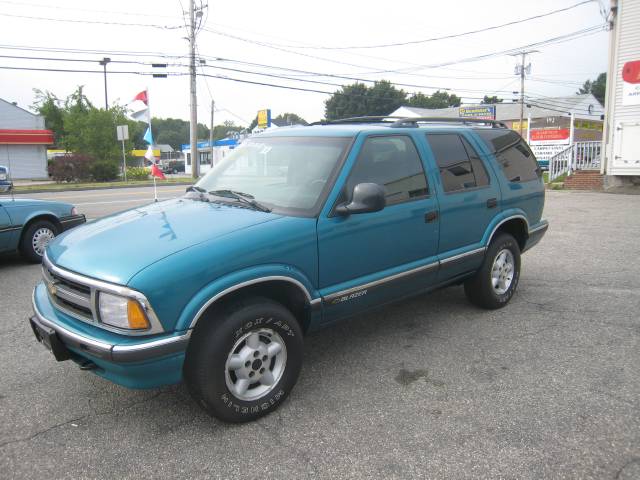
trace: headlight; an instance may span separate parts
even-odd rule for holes
[[[132,329],[136,330],[147,329],[150,327],[149,321],[140,303],[136,300],[129,298],[102,292],[100,292],[98,302],[100,319],[102,323],[115,327],[125,329]]]
[[[74,205],[71,210],[70,216],[71,215],[73,216],[78,215],[78,211],[76,207]]]
[[[0,180],[5,181],[7,178],[7,174],[4,173],[0,173]]]

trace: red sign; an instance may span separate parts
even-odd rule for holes
[[[26,130],[4,129],[0,129],[0,144],[42,144],[46,145],[54,143],[53,133],[49,130]]]
[[[530,138],[531,141],[548,141],[567,140],[570,135],[570,129],[539,129],[537,130],[532,130]]]
[[[622,76],[624,81],[632,84],[636,84],[640,83],[640,61],[631,61],[625,63],[623,67]]]

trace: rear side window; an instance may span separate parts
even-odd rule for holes
[[[438,165],[445,192],[455,192],[488,185],[489,181],[485,167],[475,150],[466,139],[457,134],[426,134],[427,138]]]
[[[404,202],[425,196],[429,193],[423,166],[413,141],[407,136],[397,135],[399,136],[383,136],[369,137],[363,144],[355,164],[347,181],[347,191],[350,196],[354,187],[360,183],[375,183],[384,187],[387,205],[391,205]]]
[[[476,132],[485,142],[489,148],[496,157],[502,168],[503,173],[509,182],[525,182],[539,179],[541,174],[539,167],[534,155],[524,140],[515,132],[511,130],[501,129],[488,129],[484,130],[476,130]]]

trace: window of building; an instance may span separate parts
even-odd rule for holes
[[[364,142],[346,185],[347,195],[351,196],[354,186],[360,183],[375,183],[384,187],[387,206],[427,196],[429,192],[423,166],[413,141],[407,136],[377,136],[368,138]]]
[[[511,130],[499,129],[489,129],[476,131],[489,147],[495,155],[502,168],[504,174],[508,181],[513,182],[523,182],[540,179],[541,171],[533,153],[521,137],[515,132]]]
[[[476,151],[467,140],[457,134],[427,134],[427,138],[439,169],[445,192],[455,192],[489,185],[489,179],[485,166]]]

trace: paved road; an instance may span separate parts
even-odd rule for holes
[[[523,257],[523,273],[518,291],[508,308],[492,312],[479,311],[465,302],[462,287],[451,288],[395,305],[306,338],[306,361],[297,387],[279,411],[253,424],[229,426],[206,417],[191,400],[182,385],[149,391],[129,391],[80,370],[68,362],[58,363],[35,341],[27,325],[31,289],[40,276],[39,269],[11,256],[0,264],[0,471],[5,478],[319,478],[549,478],[640,479],[640,318],[640,196],[548,192],[546,214],[553,226],[541,244]],[[135,192],[104,192],[83,203],[94,203],[106,198],[125,200]],[[112,203],[104,211],[136,204]],[[108,193],[124,196],[102,197]]]
[[[146,204],[154,201],[153,187],[137,187],[135,188],[128,188],[93,190],[23,194],[16,195],[16,198],[32,198],[63,201],[76,205],[80,213],[84,213],[88,219],[94,219],[119,211]],[[159,186],[157,190],[159,200],[171,198],[182,195],[187,187],[181,184],[180,186]]]

